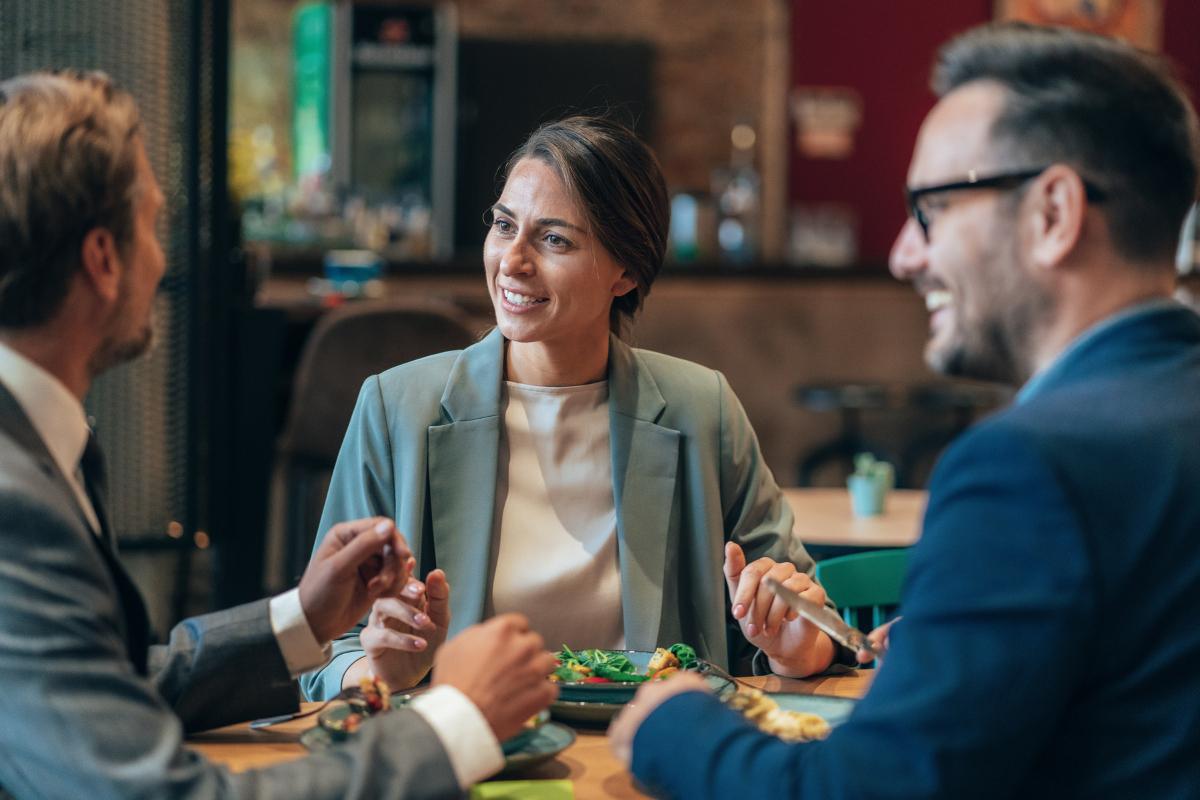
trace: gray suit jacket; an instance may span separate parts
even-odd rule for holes
[[[68,484],[12,395],[0,382],[0,687],[0,790],[21,797],[189,797],[454,797],[460,794],[449,762],[432,729],[414,712],[396,712],[368,725],[350,746],[270,769],[233,775],[181,746],[186,732],[295,709],[297,696],[271,628],[266,600],[184,621],[172,631],[169,644],[147,655],[145,611],[136,590],[109,544],[93,535]]]
[[[745,671],[754,652],[729,617],[722,568],[724,541],[738,541],[750,560],[763,556],[792,561],[802,571],[812,572],[813,562],[792,533],[793,515],[763,459],[754,433],[736,396],[719,372],[673,357],[634,348],[612,337],[608,369],[611,456],[625,635],[630,648],[648,649],[681,641],[692,644],[704,657]],[[368,379],[364,384],[332,477],[320,528],[322,535],[337,520],[378,514],[394,518],[410,542],[422,576],[435,567],[445,568],[451,585],[452,634],[483,618],[488,584],[502,421],[503,339],[498,330],[471,347],[410,362]],[[325,668],[300,679],[306,694],[315,699],[337,694],[347,667],[363,654],[356,629],[334,643],[334,658]]]

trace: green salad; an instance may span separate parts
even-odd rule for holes
[[[637,683],[653,680],[663,679],[680,670],[694,669],[699,660],[693,647],[677,642],[668,648],[658,648],[651,658],[645,672],[639,671],[626,654],[619,651],[592,649],[574,651],[564,644],[556,657],[559,665],[551,676],[552,680],[564,683]]]

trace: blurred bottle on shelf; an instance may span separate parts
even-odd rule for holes
[[[669,236],[670,255],[675,262],[684,263],[696,262],[699,256],[699,204],[694,193],[680,192],[672,195]]]
[[[1176,257],[1176,265],[1179,275],[1200,274],[1200,202],[1192,206],[1182,226],[1180,239]]]
[[[854,266],[858,258],[858,219],[854,209],[844,204],[830,203],[800,205],[793,207],[790,214],[787,259],[792,266],[843,268]]]
[[[729,168],[713,171],[713,194],[717,199],[717,241],[722,260],[736,264],[750,264],[759,256],[760,239],[761,179],[754,165],[755,145],[757,137],[755,129],[750,124],[740,123],[731,129],[732,154]]]

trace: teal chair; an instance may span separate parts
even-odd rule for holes
[[[899,604],[901,589],[907,566],[909,552],[907,548],[866,552],[828,559],[817,563],[815,576],[841,611],[846,622],[866,632],[884,623]]]

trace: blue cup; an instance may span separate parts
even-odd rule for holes
[[[367,250],[332,250],[325,253],[324,264],[325,278],[336,286],[349,283],[361,285],[380,276],[383,268],[383,260],[378,254]]]
[[[888,482],[885,478],[877,476],[850,475],[847,480],[853,514],[858,517],[869,517],[883,514],[888,487]]]

